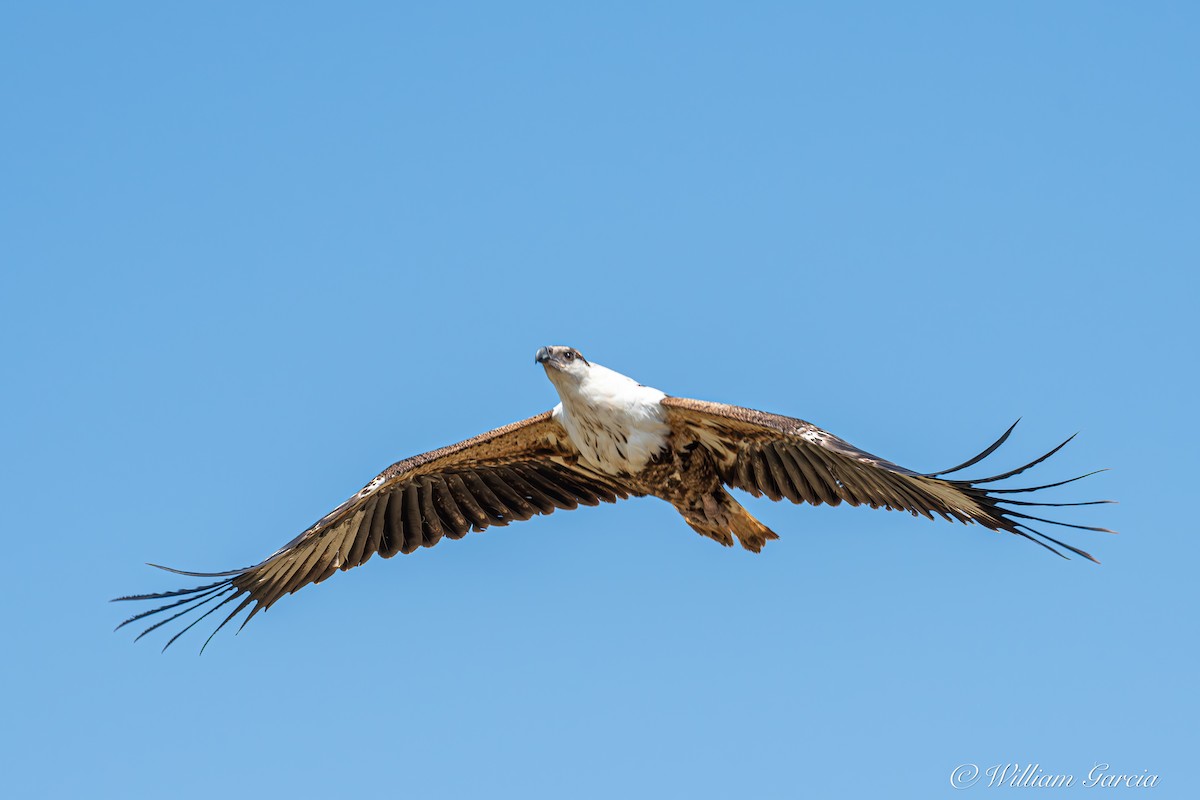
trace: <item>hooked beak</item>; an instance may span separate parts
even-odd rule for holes
[[[543,364],[550,360],[551,356],[548,347],[542,347],[536,352],[535,359],[535,363],[539,364]]]

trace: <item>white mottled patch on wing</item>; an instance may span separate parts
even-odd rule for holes
[[[370,494],[383,484],[386,480],[385,475],[381,474],[377,476],[361,490],[358,494],[360,497],[364,497]]]

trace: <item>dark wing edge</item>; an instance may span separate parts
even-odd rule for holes
[[[208,608],[167,640],[164,651],[184,633],[234,600],[242,599],[205,640],[201,653],[213,636],[250,605],[250,611],[238,628],[238,632],[260,611],[264,611],[283,596],[366,562],[376,551],[384,558],[434,545],[444,537],[457,539],[476,531],[584,505],[595,505],[629,497],[631,492],[611,478],[574,465],[578,454],[549,411],[464,441],[401,461],[385,469],[359,492],[260,563],[242,569],[216,573],[191,572],[150,564],[160,569],[185,576],[222,579],[192,588],[120,597],[113,601],[171,601],[125,619],[116,629],[174,609],[173,613],[145,628],[136,639],[189,614]]]
[[[1097,532],[1117,533],[1107,528],[1076,524],[1035,516],[1020,509],[1108,504],[1113,500],[1061,503],[1009,498],[1013,495],[1030,494],[1070,483],[1106,470],[1097,470],[1072,478],[1036,486],[993,488],[985,485],[1012,478],[1047,460],[1073,439],[1074,435],[1043,455],[1015,469],[987,477],[965,480],[942,477],[979,464],[1005,443],[1016,426],[1016,422],[978,455],[952,468],[930,473],[917,473],[866,452],[806,421],[740,407],[670,396],[662,401],[669,417],[689,426],[716,455],[723,482],[759,497],[818,505],[825,503],[902,510],[932,519],[933,515],[1021,536],[1066,559],[1057,546],[1099,564],[1096,557],[1030,526],[1034,522]]]

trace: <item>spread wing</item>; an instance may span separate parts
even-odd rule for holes
[[[1016,488],[988,488],[984,486],[1015,476],[1051,457],[1071,439],[1022,467],[994,476],[972,480],[956,480],[940,477],[975,465],[1001,447],[1017,423],[980,454],[955,467],[935,473],[920,474],[873,455],[805,421],[740,407],[669,396],[663,400],[671,427],[686,426],[714,453],[723,483],[777,501],[786,498],[794,503],[867,505],[873,508],[903,510],[932,519],[934,514],[965,523],[977,523],[989,529],[1010,532],[1034,541],[1061,556],[1058,550],[1035,536],[1096,562],[1092,555],[1031,528],[1028,522],[1039,522],[1092,531],[1114,532],[1104,528],[1065,523],[1034,516],[1018,509],[1042,506],[1077,506],[1114,502],[1105,500],[1076,503],[1049,503],[1010,499],[1009,495],[1035,492],[1075,481],[1094,473],[1040,486]]]
[[[174,600],[130,618],[117,627],[172,609],[178,611],[144,630],[138,637],[206,605],[215,604],[170,639],[164,649],[201,620],[240,597],[242,601],[220,622],[213,635],[249,605],[253,607],[241,626],[284,595],[366,562],[376,551],[384,558],[434,545],[444,537],[458,539],[468,533],[566,509],[624,499],[634,492],[608,477],[576,464],[578,453],[550,411],[455,444],[401,461],[387,468],[356,494],[266,559],[252,567],[220,573],[198,573],[159,567],[178,574],[221,579],[195,588],[117,598],[121,600]]]

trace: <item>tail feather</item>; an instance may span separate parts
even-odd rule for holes
[[[704,513],[677,507],[690,527],[698,533],[727,547],[734,545],[734,537],[746,549],[756,553],[760,552],[768,540],[779,539],[778,535],[757,519],[727,493],[723,491],[717,495],[711,495],[704,499]]]
[[[778,539],[778,535],[751,514],[742,506],[734,501],[732,524],[732,532],[745,549],[757,553],[761,551],[767,541]]]

